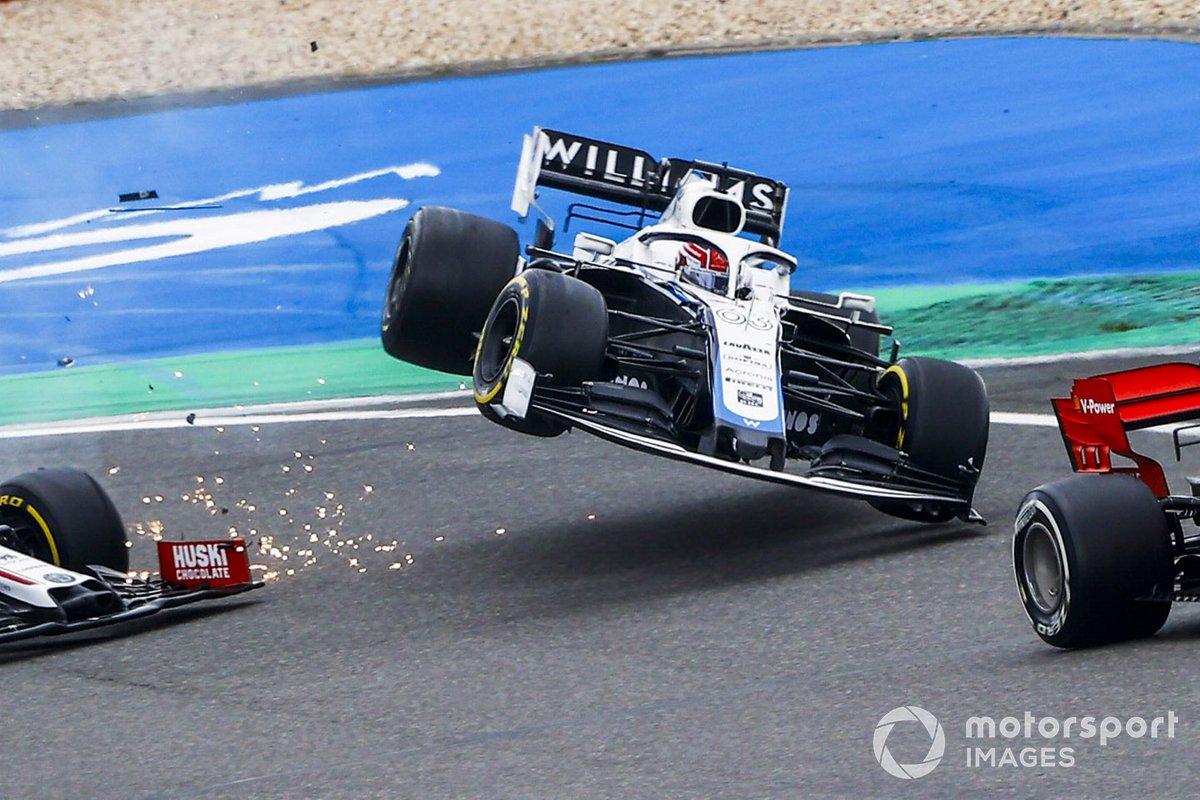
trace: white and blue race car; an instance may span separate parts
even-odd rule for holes
[[[637,450],[765,480],[863,498],[885,513],[925,522],[982,519],[970,506],[987,447],[989,411],[985,385],[975,372],[957,363],[918,357],[901,358],[894,340],[887,357],[880,357],[880,336],[890,335],[869,296],[791,290],[797,259],[778,248],[790,190],[781,182],[723,165],[675,159],[656,160],[646,152],[562,132],[536,128],[525,140],[511,206],[523,220],[532,207],[541,214],[533,241],[522,251],[514,228],[451,208],[423,207],[409,221],[396,253],[383,310],[382,341],[388,354],[411,363],[472,378],[475,402],[485,417],[516,432],[554,437],[574,427]],[[573,221],[589,221],[629,232],[622,240],[577,232],[570,253],[554,250],[554,225],[538,206],[539,188],[567,191],[606,203],[571,202],[563,229]]]

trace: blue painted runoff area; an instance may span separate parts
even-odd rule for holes
[[[374,337],[392,252],[410,212],[423,205],[446,205],[515,223],[508,206],[522,134],[539,125],[642,148],[656,155],[722,161],[785,181],[793,187],[783,245],[801,259],[796,284],[824,289],[991,282],[1039,277],[1200,269],[1200,46],[1154,41],[999,38],[876,45],[598,65],[395,85],[0,132],[0,375],[51,368],[63,356],[86,363]],[[152,190],[158,196],[119,203],[118,194]],[[561,213],[563,201],[547,198],[547,209]]]

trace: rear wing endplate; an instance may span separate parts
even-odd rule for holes
[[[524,220],[531,206],[536,209],[537,187],[544,186],[656,212],[665,210],[684,178],[693,171],[700,172],[715,181],[718,189],[740,200],[746,212],[745,231],[759,236],[772,245],[777,244],[782,234],[789,190],[782,182],[723,165],[684,159],[657,159],[644,151],[572,134],[535,127],[532,134],[524,136],[521,158],[516,177],[511,207]]]
[[[1068,453],[1076,472],[1125,472],[1138,475],[1161,498],[1170,492],[1163,471],[1156,461],[1133,451],[1127,436],[1128,431],[1200,419],[1200,366],[1184,363],[1170,363],[1077,379],[1074,383],[1070,397],[1052,401]],[[1112,467],[1111,454],[1127,457],[1137,465],[1133,468]]]

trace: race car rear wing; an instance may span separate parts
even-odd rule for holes
[[[1134,452],[1128,440],[1127,432],[1154,426],[1200,419],[1200,366],[1184,363],[1170,363],[1074,380],[1071,397],[1051,401],[1075,472],[1128,473],[1137,475],[1160,497],[1168,496],[1169,490],[1162,467],[1155,460]],[[1133,460],[1135,467],[1114,467],[1111,458],[1113,454]]]
[[[782,233],[789,191],[782,182],[723,165],[683,159],[656,159],[644,151],[572,134],[535,127],[532,134],[524,136],[521,158],[516,177],[511,207],[524,220],[531,205],[536,209],[537,187],[544,186],[656,212],[665,210],[683,179],[692,171],[698,171],[715,180],[718,188],[740,200],[746,212],[745,232],[760,236],[768,244],[777,245]]]

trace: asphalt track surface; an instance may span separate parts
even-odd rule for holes
[[[1086,652],[1060,653],[1038,642],[1019,609],[1009,568],[1010,519],[1024,490],[1068,472],[1055,429],[995,424],[977,507],[993,524],[926,527],[893,520],[854,502],[778,487],[644,456],[577,433],[551,442],[517,436],[472,415],[452,418],[181,429],[8,440],[0,460],[3,474],[65,461],[100,475],[130,524],[161,520],[169,534],[218,535],[229,525],[271,534],[280,554],[254,557],[281,574],[260,593],[69,640],[18,643],[0,650],[4,737],[0,798],[516,798],[965,796],[1179,796],[1190,783],[1198,747],[1194,660],[1200,648],[1200,612],[1183,606],[1154,640]],[[1172,709],[1180,719],[1174,740],[1076,741],[1072,768],[967,767],[964,723],[969,715],[1159,715]],[[947,755],[931,776],[906,782],[883,773],[872,755],[872,730],[886,710],[913,703],[938,715],[946,729]],[[1043,412],[1074,375],[1163,359],[1142,358],[985,369],[995,410]],[[901,762],[919,761],[930,745],[914,725],[896,728],[887,745]],[[189,500],[200,476],[212,491],[215,516]],[[309,544],[302,525],[338,530],[331,546]],[[135,564],[148,565],[149,542],[135,535]],[[1021,747],[1065,744],[1020,739],[991,743]],[[308,547],[318,559],[306,567],[294,551]],[[1169,438],[1145,433],[1159,454]]]

